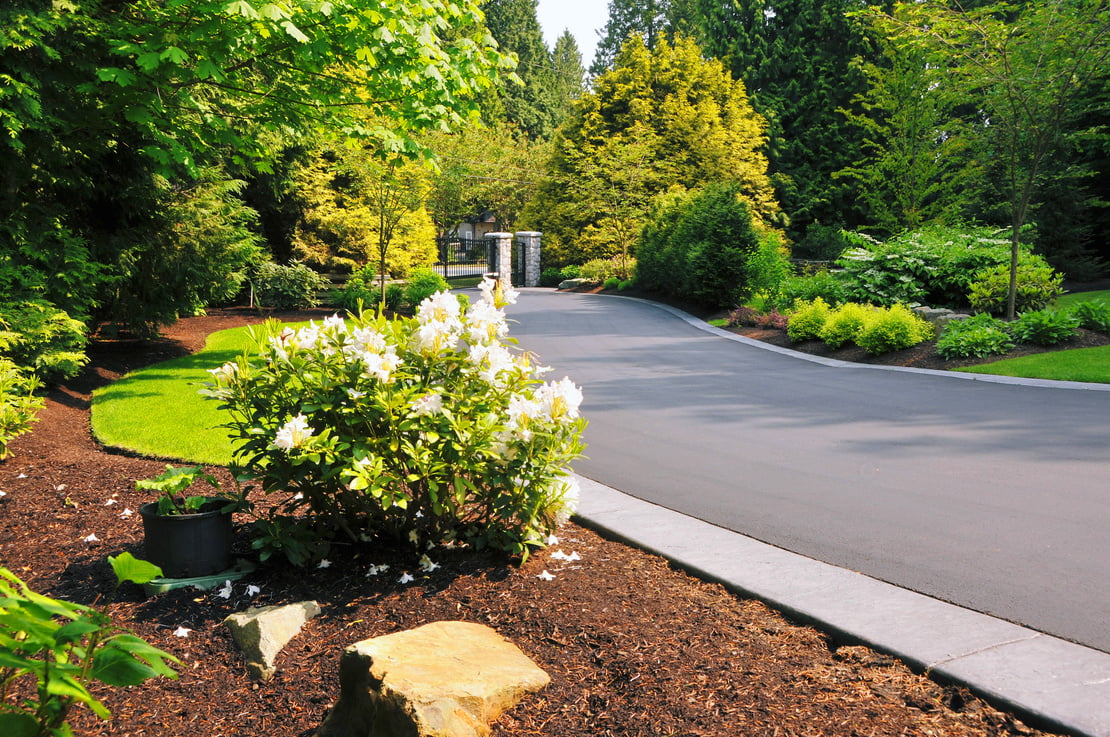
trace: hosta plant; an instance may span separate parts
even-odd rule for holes
[[[992,355],[1004,354],[1014,347],[1014,343],[1005,323],[984,312],[963,320],[949,321],[937,342],[937,353],[946,360],[965,358],[981,358]]]
[[[1080,319],[1070,312],[1048,309],[1023,312],[1011,326],[1010,331],[1017,342],[1046,346],[1053,346],[1075,337],[1080,325]]]
[[[1090,300],[1077,303],[1071,307],[1070,312],[1079,322],[1080,327],[1105,333],[1110,333],[1110,303],[1099,300]]]
[[[240,475],[253,478],[276,502],[260,521],[256,543],[265,558],[280,550],[296,565],[325,555],[329,545],[339,539],[354,543],[384,535],[420,546],[457,540],[525,556],[574,510],[578,494],[568,464],[582,452],[581,391],[568,379],[544,383],[543,371],[529,355],[509,349],[503,305],[515,299],[515,293],[502,294],[488,278],[482,285],[483,298],[465,310],[451,292],[438,292],[420,303],[415,318],[391,320],[365,313],[346,322],[336,316],[297,330],[271,323],[257,337],[262,352],[214,370],[215,380],[206,393],[219,399],[227,411]]]

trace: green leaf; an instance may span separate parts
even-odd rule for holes
[[[168,60],[179,66],[186,66],[189,59],[188,54],[181,49],[175,46],[170,46],[161,53],[160,58],[164,60]]]
[[[60,645],[68,644],[76,641],[86,634],[101,630],[100,626],[92,622],[85,620],[79,620],[68,623],[60,628],[55,634],[55,641]]]
[[[85,704],[95,713],[102,718],[106,719],[110,717],[110,711],[92,696],[82,684],[73,677],[65,674],[59,674],[55,667],[52,671],[52,678],[47,684],[46,689],[48,694],[65,698],[70,698]]]
[[[147,71],[155,70],[160,65],[162,57],[158,52],[148,52],[139,55],[136,60],[136,64],[141,68]]]
[[[310,41],[309,37],[307,36],[301,31],[290,21],[286,20],[280,24],[289,36],[302,43],[306,43]]]
[[[136,559],[130,552],[124,552],[117,556],[107,558],[117,577],[118,584],[128,581],[142,585],[162,576],[164,572],[157,566],[147,561]]]
[[[38,721],[28,714],[22,713],[0,713],[0,734],[4,734],[7,737],[36,737],[39,733]]]

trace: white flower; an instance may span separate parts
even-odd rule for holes
[[[434,321],[421,324],[413,334],[413,350],[426,355],[435,354],[453,347],[458,340],[461,324],[456,320],[450,321]]]
[[[416,398],[409,404],[414,414],[418,416],[428,416],[438,414],[443,411],[443,401],[442,394],[434,392]]]
[[[504,386],[503,372],[512,369],[516,366],[513,356],[501,343],[494,343],[489,345],[478,345],[470,347],[467,357],[469,362],[479,369],[479,378],[497,387]]]
[[[287,451],[300,447],[307,439],[313,435],[313,430],[308,425],[307,418],[302,414],[298,414],[279,429],[274,440],[273,447],[279,449]]]
[[[551,581],[556,577],[545,569],[539,574],[535,577],[545,581]]]
[[[368,567],[366,576],[375,576],[385,572],[390,568],[388,564],[373,564]]]
[[[509,304],[515,304],[518,297],[519,293],[510,287],[506,288],[502,282],[496,281],[489,277],[484,277],[482,281],[479,285],[479,289],[482,294],[482,300],[499,307]]]
[[[557,382],[550,382],[543,384],[537,392],[536,400],[540,405],[542,414],[556,422],[575,419],[579,414],[578,410],[583,398],[582,391],[567,376]]]
[[[229,599],[232,593],[233,589],[232,584],[230,580],[226,580],[224,586],[216,592],[216,596],[225,599]]]
[[[247,586],[246,590],[246,594],[249,598],[259,594],[261,590],[259,586],[251,584]]]
[[[173,633],[175,636],[185,638],[183,637],[188,637],[192,630],[184,627],[180,625]]]
[[[226,362],[220,367],[207,370],[215,379],[229,381],[235,376],[239,369],[238,365],[232,362]]]
[[[457,323],[460,315],[460,304],[457,298],[448,291],[444,290],[436,293],[423,300],[417,309],[417,320],[422,325],[433,323]]]
[[[410,574],[406,572],[402,574],[399,580],[399,584],[406,584],[411,583],[415,579]]]
[[[547,537],[545,541],[546,545],[551,546],[559,544],[560,540],[556,535],[552,534]]]
[[[581,560],[580,555],[576,552],[568,554],[560,550],[550,555],[551,559],[563,560],[570,562]]]
[[[366,392],[348,388],[346,391],[348,395],[353,401],[357,401],[362,398],[366,396]]]
[[[116,499],[112,498],[109,498],[104,504],[104,506],[110,506],[115,504],[118,503]]]
[[[551,507],[555,514],[556,525],[563,525],[576,510],[579,502],[580,488],[576,478],[569,476],[565,476],[558,480],[552,486],[549,499]]]
[[[84,542],[91,543],[95,542],[99,542],[100,540],[94,532],[84,538]]]
[[[293,344],[299,348],[305,350],[310,350],[316,347],[320,341],[320,334],[319,329],[314,322],[310,322],[309,326],[299,329],[296,333],[293,339]]]
[[[317,566],[318,569],[323,569],[330,568],[331,564],[330,560],[326,559],[322,559]]]
[[[367,352],[378,353],[384,352],[387,347],[387,341],[385,336],[379,332],[373,327],[367,327],[357,328],[351,335],[351,350],[355,353]]]
[[[480,344],[486,344],[505,336],[508,332],[508,327],[504,313],[498,309],[490,302],[484,300],[471,305],[467,312],[467,339],[473,343]]]
[[[135,513],[129,508],[125,508],[120,514],[120,519],[129,519]]]
[[[391,345],[385,352],[377,353],[367,351],[362,353],[358,356],[364,365],[364,375],[375,378],[384,383],[389,383],[392,374],[403,361],[397,355]]]
[[[429,573],[437,569],[440,565],[431,561],[431,560],[426,553],[421,558],[419,564],[422,571]]]
[[[326,317],[323,321],[323,329],[335,335],[344,335],[347,331],[347,327],[344,319],[337,314],[333,314],[332,316]]]

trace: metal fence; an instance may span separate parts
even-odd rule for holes
[[[476,239],[455,237],[437,238],[438,260],[433,269],[448,279],[452,278],[481,276],[489,271],[489,242],[485,239]]]

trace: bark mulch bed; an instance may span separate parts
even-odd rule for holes
[[[938,685],[890,657],[850,643],[836,643],[815,629],[794,624],[759,602],[745,599],[672,568],[667,562],[568,523],[557,544],[519,565],[495,556],[451,549],[434,555],[441,568],[421,574],[412,558],[389,550],[350,549],[333,556],[329,567],[305,572],[278,565],[264,566],[235,586],[229,600],[212,592],[176,591],[148,598],[135,586],[124,587],[111,612],[141,636],[184,660],[178,681],[157,680],[129,689],[95,689],[113,712],[112,721],[100,721],[83,709],[74,710],[77,735],[270,735],[309,736],[338,696],[337,667],[342,648],[360,640],[440,620],[466,620],[489,625],[520,647],[552,676],[552,685],[502,717],[493,730],[496,736],[655,735],[732,737],[742,735],[1042,735],[958,687]],[[52,391],[35,431],[12,442],[15,455],[0,466],[0,561],[45,594],[89,604],[110,590],[113,578],[105,557],[127,550],[143,555],[139,515],[123,516],[148,499],[134,489],[134,480],[159,473],[164,462],[108,452],[90,437],[89,404],[92,390],[144,365],[198,349],[209,332],[260,320],[254,312],[232,309],[178,321],[160,340],[144,344],[94,343],[91,364],[80,377]],[[288,603],[307,599],[317,600],[324,609],[280,655],[278,674],[268,683],[254,685],[221,620],[249,606]],[[367,567],[384,562],[392,566],[385,574],[367,576]],[[552,559],[557,550],[579,553],[580,561]],[[238,550],[249,555],[249,542],[240,530]],[[413,584],[398,583],[403,571],[416,576]],[[546,569],[556,576],[550,582],[536,577]],[[248,599],[248,583],[262,590]]]

